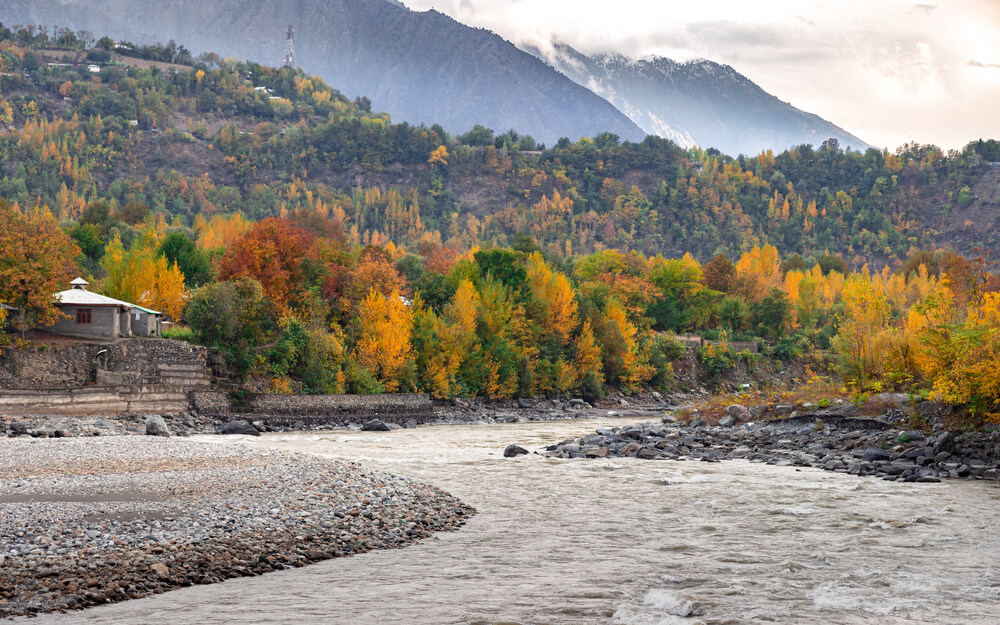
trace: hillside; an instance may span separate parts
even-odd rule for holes
[[[777,151],[806,143],[818,146],[832,137],[843,147],[862,151],[871,146],[822,118],[798,109],[768,93],[729,66],[703,60],[680,63],[661,57],[639,59],[607,54],[587,56],[564,44],[556,44],[545,50],[530,46],[526,49],[575,81],[605,98],[626,114],[647,133],[670,139],[682,146],[712,147],[729,154],[756,154],[769,148]]]
[[[983,148],[974,145],[950,156],[931,146],[905,146],[895,153],[843,151],[833,143],[737,159],[651,137],[635,144],[604,134],[576,142],[562,140],[544,152],[521,150],[526,141],[516,133],[497,136],[485,129],[456,138],[440,128],[387,123],[386,116],[368,111],[319,80],[291,70],[219,61],[199,64],[182,72],[126,67],[104,51],[76,49],[76,65],[45,67],[54,39],[46,34],[6,33],[2,54],[7,71],[0,84],[12,131],[0,135],[0,196],[24,206],[50,205],[63,220],[78,219],[89,202],[105,199],[113,211],[131,204],[192,226],[197,218],[239,212],[252,219],[288,214],[335,216],[346,237],[360,244],[389,241],[410,247],[428,238],[462,249],[486,243],[507,244],[524,233],[552,254],[583,253],[609,248],[635,249],[650,255],[691,253],[704,260],[721,251],[734,256],[758,244],[774,244],[781,253],[814,257],[838,253],[854,265],[902,263],[915,249],[995,247],[1000,239],[1000,194]],[[156,48],[139,52],[176,61],[185,55]],[[103,58],[100,74],[88,73],[86,57]]]
[[[643,131],[611,104],[490,32],[467,27],[436,11],[417,12],[384,0],[260,0],[250,3],[239,0],[215,0],[202,2],[127,0],[7,0],[0,9],[0,21],[8,25],[39,24],[107,34],[113,38],[143,44],[175,40],[183,43],[196,54],[207,51],[277,66],[283,58],[287,25],[294,26],[297,66],[335,86],[349,98],[368,97],[376,110],[389,112],[394,120],[420,124],[440,123],[452,133],[464,132],[479,123],[501,131],[511,128],[551,145],[560,137],[592,136],[607,131],[632,140],[642,139]]]
[[[650,136],[635,144],[605,133],[575,142],[562,138],[545,151],[513,132],[497,136],[483,126],[455,138],[440,128],[396,124],[302,71],[208,58],[196,62],[177,44],[118,50],[105,39],[95,48],[72,33],[0,29],[0,305],[22,336],[52,307],[52,295],[76,275],[86,275],[97,292],[164,312],[189,327],[174,332],[224,353],[223,367],[253,390],[317,393],[423,391],[438,397],[576,395],[596,401],[610,388],[630,393],[676,388],[674,364],[686,351],[670,334],[697,332],[718,343],[697,349],[698,366],[711,377],[757,360],[748,348],[787,361],[814,350],[837,354],[847,380],[861,388],[937,394],[949,403],[967,404],[979,423],[994,410],[995,381],[977,387],[981,371],[997,371],[1000,283],[974,245],[997,249],[1000,229],[999,142],[979,140],[948,156],[932,146],[907,145],[896,151],[843,151],[833,142],[738,159]]]

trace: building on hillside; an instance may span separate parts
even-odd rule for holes
[[[137,336],[161,336],[162,320],[162,313],[133,304],[88,291],[89,282],[81,278],[77,278],[70,283],[72,288],[55,294],[56,304],[63,315],[54,325],[41,329],[54,334],[76,337],[112,340]]]

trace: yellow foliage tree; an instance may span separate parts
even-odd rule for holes
[[[102,289],[107,296],[163,312],[173,320],[180,319],[187,296],[183,274],[175,263],[171,264],[156,252],[159,239],[155,226],[151,225],[143,229],[127,252],[118,236],[108,243],[100,264],[108,274],[102,285]]]
[[[888,330],[891,310],[889,303],[883,291],[874,284],[870,277],[864,274],[853,274],[848,278],[843,291],[844,311],[838,317],[838,333],[833,342],[844,360],[845,374],[856,382],[863,388],[876,378],[883,368],[885,349],[884,334]]]
[[[527,276],[535,304],[539,311],[538,320],[545,332],[557,337],[561,345],[566,346],[570,341],[573,333],[579,324],[578,307],[574,290],[565,275],[551,271],[539,252],[533,252],[527,262]]]
[[[620,382],[622,387],[629,392],[636,392],[650,379],[655,375],[655,368],[648,363],[649,355],[647,350],[642,349],[639,343],[638,329],[628,318],[624,308],[614,298],[610,298],[605,304],[605,323],[617,329],[622,339],[618,355],[621,360],[621,371]]]
[[[743,255],[736,264],[738,288],[748,301],[759,302],[774,288],[782,288],[782,275],[779,256],[776,248],[771,245],[766,245],[762,248],[756,246],[751,250]]]
[[[413,358],[411,339],[413,327],[413,314],[409,306],[399,297],[399,292],[395,290],[387,297],[375,289],[371,289],[367,297],[360,303],[358,323],[359,334],[355,349],[355,356],[358,362],[383,384],[387,392],[394,392],[400,388],[402,373],[410,364]]]
[[[448,164],[447,157],[448,159],[448,153],[445,145],[440,145],[434,150],[432,152],[427,162],[433,167],[438,165],[447,166]]]

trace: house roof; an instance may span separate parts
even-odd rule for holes
[[[151,314],[159,315],[162,313],[133,304],[88,291],[74,288],[56,293],[54,297],[59,305],[94,306],[116,306],[128,308],[135,308]]]

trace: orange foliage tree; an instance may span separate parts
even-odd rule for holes
[[[56,322],[60,314],[54,304],[53,293],[64,289],[77,270],[74,260],[81,251],[60,228],[56,220],[47,209],[35,209],[26,214],[0,198],[0,302],[16,309],[16,324],[22,335],[33,326],[47,326]],[[8,312],[0,306],[0,323]]]
[[[281,310],[286,310],[303,291],[309,278],[306,271],[317,263],[314,235],[287,220],[275,218],[268,218],[253,224],[248,232],[228,247],[220,262],[220,279],[225,280],[251,276],[261,284],[268,298]]]

